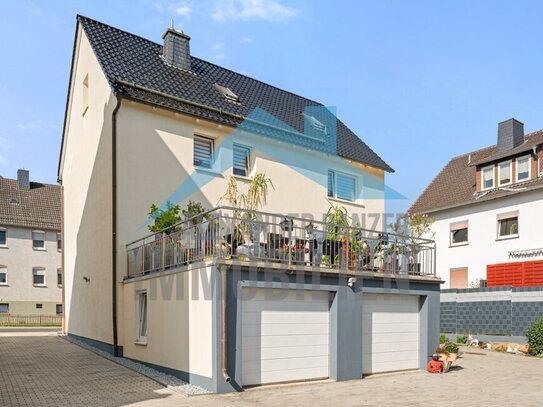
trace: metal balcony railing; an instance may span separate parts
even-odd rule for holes
[[[430,276],[435,276],[435,244],[434,240],[324,222],[315,220],[221,206],[179,223],[167,229],[127,244],[128,268],[127,278],[212,259],[236,259],[249,262],[253,261],[281,263],[288,265],[319,267],[342,270],[363,271]]]

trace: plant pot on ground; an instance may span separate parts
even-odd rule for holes
[[[436,348],[436,352],[439,354],[440,361],[445,362],[455,362],[457,359],[458,350],[458,346],[454,343],[450,341],[446,341],[448,342],[443,343]]]

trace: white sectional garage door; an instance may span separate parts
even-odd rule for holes
[[[287,289],[281,299],[270,298],[265,295],[267,289],[243,288],[242,311],[242,386],[291,381],[324,378],[329,377],[329,324],[330,293],[323,291],[304,291],[304,300],[296,299],[296,291]],[[278,291],[274,291],[276,298]]]
[[[366,374],[401,370],[416,369],[420,368],[419,351],[419,343],[420,339],[419,332],[420,327],[419,306],[419,296],[371,294],[363,294],[363,336],[362,351],[363,373]]]

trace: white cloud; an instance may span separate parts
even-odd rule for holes
[[[219,60],[223,59],[227,57],[227,55],[223,53],[219,53],[212,57],[213,60]]]
[[[215,45],[214,43],[213,50],[215,50],[216,51],[222,48],[222,44],[218,43],[216,43]]]
[[[187,5],[183,5],[181,6],[176,7],[172,10],[179,16],[184,17],[190,17],[191,9],[191,7]]]
[[[249,43],[253,41],[252,38],[248,37],[243,37],[245,38],[242,38],[241,42],[245,43]]]
[[[284,22],[299,15],[301,10],[285,6],[279,2],[281,0],[224,0],[216,3],[214,12],[211,17],[216,21],[223,22],[230,20],[240,20],[244,21],[257,20],[263,20],[273,22]]]

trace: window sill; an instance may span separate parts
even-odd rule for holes
[[[9,284],[7,283],[0,283],[0,287],[4,286],[5,287],[9,287]]]
[[[140,338],[142,339],[135,340],[134,343],[136,345],[143,346],[147,346],[147,339],[145,338]]]
[[[33,247],[33,250],[38,251],[48,251],[44,248],[39,248]]]
[[[0,245],[0,249],[7,249],[10,248],[6,245]]]
[[[44,284],[33,284],[33,287],[42,288],[46,288],[48,287]]]
[[[469,244],[469,242],[464,242],[466,243],[462,242],[464,243],[450,244],[449,248],[460,247],[464,246],[468,246]]]
[[[363,208],[365,208],[365,205],[362,203],[356,201],[352,201],[346,200],[339,198],[335,198],[326,196],[326,199],[330,200],[328,201],[338,202],[336,203],[346,204]]]
[[[252,181],[251,177],[247,176],[244,176],[232,174],[235,179],[243,181],[248,182]]]
[[[218,172],[213,169],[204,168],[200,167],[194,167],[195,172],[199,172],[213,175],[221,177],[225,177],[224,176],[222,173]]]
[[[57,285],[58,288],[62,288],[62,285],[60,284],[61,285],[57,284]]]
[[[497,236],[496,241],[508,240],[520,238],[518,234],[515,235],[509,235],[498,237]]]

